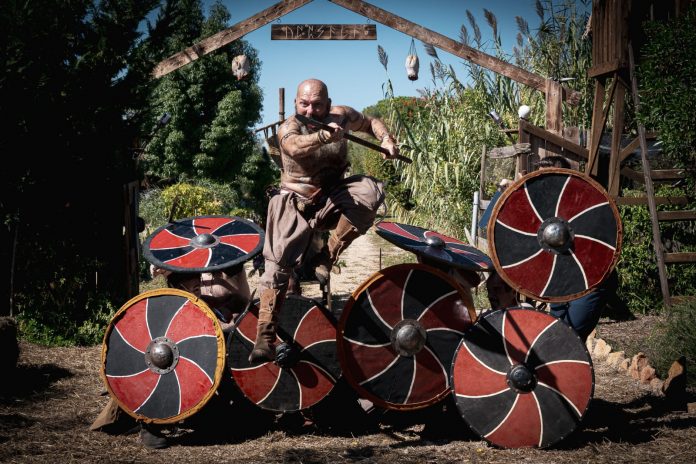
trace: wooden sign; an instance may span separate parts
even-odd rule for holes
[[[376,24],[273,24],[271,31],[271,40],[376,40]]]

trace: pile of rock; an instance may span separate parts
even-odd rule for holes
[[[594,361],[595,362],[603,362],[612,367],[625,373],[643,385],[656,395],[665,397],[667,406],[673,410],[696,412],[696,403],[688,403],[686,392],[686,360],[683,356],[674,361],[668,372],[667,378],[663,380],[657,377],[655,369],[651,366],[648,357],[641,352],[627,358],[624,351],[612,351],[612,347],[601,338],[597,338],[594,331],[586,340],[586,346]]]

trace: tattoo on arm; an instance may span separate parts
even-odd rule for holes
[[[282,152],[292,157],[301,157],[310,153],[326,142],[321,139],[320,132],[305,134],[301,133],[299,126],[293,125],[288,122],[282,125],[278,133],[280,145]]]

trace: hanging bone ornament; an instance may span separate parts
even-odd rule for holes
[[[242,80],[248,76],[250,67],[248,59],[246,55],[238,55],[233,58],[231,66],[232,72],[238,80]]]

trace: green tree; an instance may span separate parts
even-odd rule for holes
[[[47,341],[70,339],[87,343],[96,341],[101,335],[97,327],[109,318],[110,302],[122,299],[122,206],[123,184],[136,177],[130,147],[137,130],[137,108],[142,106],[148,79],[146,56],[139,54],[140,23],[157,4],[155,0],[94,1],[80,0],[58,2],[43,0],[24,2],[9,0],[0,10],[0,27],[3,31],[0,48],[4,71],[0,74],[0,108],[5,122],[0,137],[4,152],[13,158],[2,169],[1,213],[3,217],[2,248],[11,277],[9,285],[3,285],[3,306],[12,297],[12,308],[20,317],[21,329]]]
[[[170,123],[156,132],[148,144],[141,162],[144,174],[153,182],[205,178],[221,181],[234,181],[246,160],[259,150],[251,130],[252,126],[260,120],[262,94],[258,85],[260,63],[257,52],[245,40],[237,40],[213,53],[206,55],[158,80],[151,94],[147,120],[142,129],[143,133],[149,133],[153,124],[165,111],[171,115]],[[167,0],[158,18],[158,24],[165,24],[170,33],[164,40],[156,40],[161,47],[160,58],[165,58],[227,27],[230,15],[220,2],[213,4],[206,19],[203,14],[201,2],[197,0]],[[230,66],[233,56],[245,54],[251,64],[249,77],[238,82],[231,73]]]

